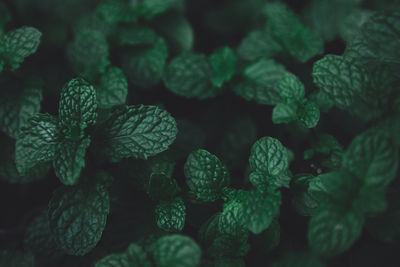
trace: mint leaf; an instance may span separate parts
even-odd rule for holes
[[[76,139],[82,137],[83,137],[83,130],[87,127],[92,125],[96,122],[97,116],[97,111],[96,113],[97,105],[95,88],[82,78],[76,78],[69,81],[62,89],[59,105],[59,114],[60,124],[64,126],[67,130],[66,136]]]
[[[37,257],[47,261],[58,258],[63,254],[61,250],[57,245],[50,231],[49,220],[48,222],[47,212],[43,212],[32,221],[28,227],[25,233],[24,242],[24,246],[26,250],[33,253]]]
[[[274,108],[272,114],[272,120],[274,124],[288,123],[294,121],[298,118],[296,113],[297,107],[295,104],[290,104],[278,103]]]
[[[102,32],[86,28],[82,28],[77,32],[74,40],[67,48],[67,56],[72,68],[76,74],[78,74],[92,81],[96,80],[100,74],[104,73],[108,65],[110,64],[109,59],[109,47],[106,38]]]
[[[184,53],[177,57],[171,60],[166,69],[164,76],[164,82],[166,87],[175,94],[189,98],[203,99],[213,97],[218,93],[213,87],[210,81],[212,70],[210,65],[205,55],[201,54],[189,53]]]
[[[89,147],[91,138],[87,137],[83,139],[78,141],[65,139],[58,144],[57,149],[53,163],[54,170],[56,175],[64,185],[72,185],[76,184],[81,174],[81,172],[85,165],[85,156],[87,147]]]
[[[194,267],[200,265],[201,252],[200,248],[193,239],[186,236],[176,234],[162,237],[155,242],[152,249],[152,253],[155,264],[158,267],[167,267],[171,266],[182,267]]]
[[[128,78],[130,82],[142,88],[146,88],[151,87],[156,85],[160,82],[163,75],[164,69],[168,55],[168,48],[166,43],[164,39],[155,35],[153,40],[149,46],[141,47],[137,46],[131,49],[125,54],[123,55],[122,62],[122,67]]]
[[[370,131],[356,137],[349,146],[343,158],[343,166],[355,176],[362,180],[366,185],[375,186],[385,186],[396,177],[398,162],[399,161],[397,148],[395,147],[391,138],[385,134],[373,131]]]
[[[104,130],[103,134],[104,140],[102,151],[111,161],[116,162],[124,158],[132,157],[145,159],[149,157],[165,151],[174,142],[177,132],[177,127],[175,121],[168,112],[155,106],[147,106],[140,105],[136,106],[127,106],[116,109],[104,125]]]
[[[240,96],[249,101],[254,101],[260,104],[272,105],[279,103],[280,101],[279,91],[276,85],[277,85],[278,81],[288,73],[283,65],[280,64],[271,59],[261,59],[256,62],[246,66],[243,71],[242,74],[244,81],[239,83],[235,85],[233,89],[236,94]]]
[[[74,186],[62,186],[55,191],[49,205],[48,215],[51,232],[57,243],[64,252],[70,255],[84,255],[91,251],[96,246],[100,239],[106,224],[106,221],[110,206],[107,185],[102,181],[95,181],[90,183],[86,181]],[[100,180],[97,176],[95,180]]]
[[[129,267],[136,266],[151,267],[152,265],[147,257],[146,253],[139,245],[132,243],[123,253],[119,253],[111,254],[103,258],[96,263],[94,267]]]
[[[362,186],[359,191],[356,199],[353,204],[354,209],[366,214],[371,215],[375,215],[378,213],[384,212],[387,208],[386,195],[386,190],[387,189],[373,186]]]
[[[179,197],[174,200],[168,201],[163,201],[158,204],[155,211],[156,217],[157,226],[165,231],[170,232],[178,232],[182,230],[184,226],[186,214],[186,208],[182,199]]]
[[[212,68],[213,72],[211,79],[212,84],[217,87],[221,87],[224,83],[229,81],[235,73],[237,59],[235,54],[230,47],[224,46],[214,51],[209,58],[209,61]]]
[[[278,2],[273,2],[266,5],[264,12],[267,18],[267,29],[269,29],[273,35],[290,54],[300,62],[305,62],[317,55],[323,53],[323,41],[316,33],[312,32],[309,28],[305,27],[295,13],[287,7],[284,3]]]
[[[13,30],[4,35],[0,39],[0,58],[3,58],[10,68],[13,71],[18,68],[25,58],[36,52],[38,48],[40,41],[42,33],[34,27],[23,26],[23,27]]]
[[[320,254],[333,255],[341,253],[349,249],[352,244],[358,239],[361,234],[364,222],[363,216],[359,213],[355,211],[336,208],[338,207],[326,207],[321,209],[310,219],[308,237],[309,243],[312,249]]]
[[[268,175],[275,176],[280,174],[287,170],[289,164],[288,161],[288,157],[286,148],[280,143],[280,141],[271,137],[263,137],[256,142],[252,147],[249,159],[250,167],[253,171],[257,171]]]
[[[37,164],[32,168],[26,171],[26,175],[21,175],[18,171],[16,167],[15,158],[15,141],[10,138],[1,140],[0,145],[2,149],[0,155],[0,179],[9,183],[14,184],[18,184],[27,183],[41,179],[45,177],[48,172],[50,168],[50,164],[48,162],[42,163]]]
[[[317,104],[311,101],[307,101],[297,112],[298,112],[299,120],[308,128],[314,128],[318,123],[320,116],[320,112],[319,108]]]
[[[2,92],[0,99],[0,129],[8,135],[14,138],[17,138],[19,133],[20,128],[25,126],[29,118],[40,111],[40,104],[42,100],[42,91],[40,87],[34,85],[28,86],[21,90],[15,90],[16,88]]]
[[[312,76],[315,84],[323,90],[339,108],[347,108],[353,103],[355,98],[365,90],[368,82],[368,77],[366,74],[366,70],[358,63],[354,60],[335,55],[326,55],[324,58],[314,63]]]
[[[298,78],[298,77],[292,74],[288,74],[282,78],[277,84],[277,87],[279,91],[279,93],[284,102],[290,104],[288,103],[298,102],[303,100],[305,96],[305,89],[303,84]]]
[[[101,77],[100,86],[96,88],[97,103],[100,108],[110,108],[114,106],[124,104],[126,100],[128,93],[128,83],[126,78],[122,70],[118,68],[114,67],[110,67]]]
[[[181,5],[182,0],[146,0],[137,2],[136,1],[132,2],[134,8],[136,12],[147,19],[150,19],[157,15],[158,15],[167,11],[170,9],[178,6]]]
[[[38,164],[50,161],[54,158],[57,146],[59,142],[59,135],[58,120],[50,115],[48,114],[38,114],[28,119],[28,120],[24,128],[22,127],[16,143],[15,158],[17,170],[21,175],[25,175],[27,171]]]
[[[220,161],[218,158],[207,151],[199,149],[191,153],[186,160],[184,167],[184,172],[186,177],[186,181],[191,193],[197,201],[210,202],[217,200],[220,197],[222,188],[230,184],[230,178],[226,168]]]
[[[278,214],[281,203],[281,195],[279,191],[269,190],[265,196],[262,192],[256,190],[252,190],[254,191],[245,192],[241,198],[243,207],[244,217],[246,218],[247,224],[248,229],[255,234],[259,234],[260,233],[269,227],[273,220]]]
[[[271,58],[279,53],[282,49],[281,45],[277,42],[270,32],[266,31],[257,31],[257,30],[249,33],[241,42],[238,48],[237,52],[239,56],[243,59],[250,61],[256,60],[263,57],[266,58]]]
[[[111,23],[130,22],[136,22],[136,16],[132,7],[127,3],[123,1],[119,0],[105,0],[100,3],[96,8],[95,13],[97,15],[103,19],[108,23],[113,24]]]

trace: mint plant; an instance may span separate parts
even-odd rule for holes
[[[399,91],[400,11],[397,1],[352,0],[268,1],[261,0],[203,1],[168,0],[115,0],[27,1],[21,0],[0,2],[0,188],[2,219],[0,223],[0,266],[110,266],[119,267],[142,266],[170,267],[223,266],[399,266],[397,250],[400,239],[400,200],[399,195],[400,95]]]

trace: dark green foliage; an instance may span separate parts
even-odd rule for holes
[[[311,0],[307,1],[259,0],[202,1],[168,0],[7,0],[0,3],[0,208],[0,266],[14,267],[88,267],[221,267],[270,266],[274,267],[399,266],[400,216],[399,154],[400,136],[400,4],[396,0]]]

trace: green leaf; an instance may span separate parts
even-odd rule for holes
[[[355,176],[362,180],[366,185],[373,186],[385,186],[396,177],[399,158],[398,157],[398,150],[394,145],[391,137],[385,134],[374,131],[370,131],[356,137],[349,146],[343,158],[343,167]]]
[[[158,204],[155,211],[156,217],[157,226],[165,231],[170,232],[178,232],[182,230],[184,226],[185,222],[186,212],[186,208],[182,199],[179,197],[174,200],[170,201],[163,201]]]
[[[15,267],[33,267],[35,266],[35,262],[34,257],[32,254],[28,253],[24,253],[19,251],[5,250],[1,250],[0,253],[0,266]]]
[[[152,253],[155,264],[158,267],[168,267],[172,266],[177,267],[195,267],[200,264],[201,254],[201,250],[194,240],[189,237],[181,235],[176,234],[162,237],[155,242],[152,249]]]
[[[13,71],[18,68],[25,58],[36,52],[38,48],[40,41],[42,33],[34,27],[23,26],[23,27],[13,30],[4,35],[0,39],[0,57],[4,58],[5,62],[9,65],[11,70]]]
[[[177,57],[171,60],[166,69],[164,76],[164,82],[166,87],[172,92],[180,96],[191,98],[203,99],[213,97],[217,94],[217,90],[213,88],[210,80],[212,72],[211,67],[205,55],[201,54],[189,53],[184,53]]]
[[[279,103],[274,107],[272,114],[272,120],[274,124],[288,123],[296,120],[297,118],[296,109],[297,111],[297,105],[293,104],[289,104]]]
[[[354,101],[357,96],[365,91],[368,81],[368,77],[364,68],[354,60],[335,55],[326,55],[324,58],[314,63],[312,76],[315,84],[323,90],[334,102],[336,106],[343,109],[349,107]]]
[[[248,234],[247,225],[247,220],[246,215],[244,212],[243,205],[240,200],[235,198],[224,205],[223,211],[218,218],[218,231],[223,234],[227,234],[231,236],[236,237],[240,239],[243,238],[247,239]]]
[[[304,26],[296,14],[283,3],[279,2],[273,2],[266,5],[264,12],[267,18],[267,29],[269,29],[273,35],[290,54],[300,62],[305,62],[317,55],[323,53],[323,41],[319,36],[308,28]]]
[[[46,261],[58,258],[63,254],[61,250],[57,245],[50,231],[49,220],[48,222],[47,212],[43,212],[32,221],[28,227],[25,233],[24,242],[24,246],[26,250],[33,253],[37,257]]]
[[[307,101],[297,112],[298,112],[298,116],[300,121],[308,128],[315,128],[318,123],[320,116],[320,112],[319,108],[317,104],[311,101]]]
[[[54,170],[56,175],[64,185],[72,185],[76,184],[81,174],[81,172],[85,165],[85,156],[87,147],[89,147],[90,143],[90,136],[78,141],[72,140],[67,139],[62,141],[58,144],[55,156],[53,163]]]
[[[142,1],[133,1],[132,3],[134,8],[136,12],[147,19],[151,19],[155,16],[165,12],[175,7],[179,7],[182,3],[181,2],[183,1],[179,0],[144,0]]]
[[[74,139],[83,137],[83,130],[87,127],[95,124],[97,117],[97,111],[96,113],[97,105],[95,88],[82,78],[73,78],[62,88],[59,105],[59,114],[60,124],[67,129],[66,135]]]
[[[292,74],[288,74],[282,78],[277,84],[277,87],[279,91],[279,93],[282,99],[287,103],[299,102],[303,100],[305,96],[305,89],[303,84],[299,79],[298,77]]]
[[[110,67],[101,77],[100,86],[96,88],[97,103],[100,108],[110,108],[117,105],[121,105],[125,103],[128,93],[128,83],[126,78],[122,70],[116,67]]]
[[[278,81],[288,73],[284,66],[276,62],[272,59],[261,59],[245,67],[242,73],[243,81],[234,86],[233,91],[238,95],[249,101],[254,101],[260,104],[271,105],[278,104],[281,100],[279,95],[279,91],[276,85],[277,85]]]
[[[375,214],[383,212],[387,209],[386,192],[385,188],[381,188],[373,186],[363,186],[359,191],[356,199],[353,204],[354,209],[364,213],[375,215]]]
[[[119,0],[105,0],[100,3],[96,8],[95,13],[97,15],[103,19],[108,23],[132,22],[136,22],[136,15],[133,10],[129,4],[123,1]]]
[[[167,200],[171,199],[181,190],[175,179],[166,175],[167,174],[159,173],[154,173],[150,175],[150,177],[146,190],[148,194],[154,201]]]
[[[245,192],[241,198],[243,207],[244,216],[247,221],[247,226],[249,230],[255,234],[259,234],[260,233],[269,227],[275,217],[278,215],[281,203],[281,195],[279,191],[273,191],[274,189],[268,191],[266,195],[261,192],[256,190]]]
[[[220,48],[219,48],[214,51],[209,58],[209,61],[212,68],[213,72],[211,79],[212,84],[217,87],[221,87],[224,83],[230,81],[235,73],[236,67],[236,63],[237,59],[235,54],[229,46],[225,46]]]
[[[50,115],[48,114],[38,114],[28,119],[25,127],[21,129],[20,133],[16,142],[15,159],[18,172],[22,175],[26,174],[28,170],[41,163],[50,161],[54,158],[57,146],[59,142],[59,135],[58,120]]]
[[[37,164],[32,168],[26,171],[26,175],[21,175],[18,171],[16,167],[15,158],[15,141],[10,138],[2,138],[0,145],[2,149],[0,155],[0,179],[9,183],[14,184],[18,184],[27,183],[41,179],[45,177],[48,172],[50,168],[50,162],[41,163]]]
[[[162,37],[155,36],[150,46],[140,47],[135,47],[131,49],[125,54],[123,54],[122,63],[122,67],[128,78],[130,82],[142,88],[146,88],[151,87],[157,85],[161,81],[163,74],[166,62],[168,55],[168,49],[167,45],[165,41]]]
[[[309,243],[312,249],[320,254],[333,255],[341,253],[349,249],[359,237],[361,234],[364,222],[363,216],[358,212],[351,210],[341,209],[334,207],[323,207],[311,218],[309,225],[308,237]]]
[[[48,215],[51,231],[57,243],[63,250],[66,254],[81,256],[90,252],[99,242],[106,224],[106,220],[110,207],[110,203],[107,185],[104,181],[93,181],[90,183],[86,181],[74,186],[62,186],[55,191],[49,205]],[[93,177],[97,180],[100,180],[100,177]]]
[[[155,106],[148,106],[139,105],[135,106],[128,106],[115,109],[113,113],[103,127],[104,143],[102,143],[102,151],[111,161],[116,162],[122,159],[131,157],[144,159],[162,152],[168,149],[175,139],[177,132],[177,127],[174,118],[166,111]]]
[[[42,91],[40,87],[36,86],[28,86],[21,90],[16,90],[16,88],[2,92],[0,99],[0,129],[8,135],[14,138],[17,138],[19,133],[20,128],[25,126],[29,118],[34,115],[40,111],[40,104],[42,100]]]
[[[205,150],[200,149],[191,153],[186,160],[184,167],[184,171],[186,178],[186,182],[192,194],[194,195],[195,199],[205,202],[211,202],[216,200],[220,197],[222,188],[230,184],[230,179],[228,171],[227,173],[227,168],[222,164],[218,158]]]
[[[280,141],[271,137],[263,137],[256,142],[252,147],[249,160],[250,167],[253,171],[257,171],[272,176],[276,176],[282,173],[287,170],[289,165],[288,160],[287,150],[280,142]]]
[[[123,253],[119,253],[111,254],[103,258],[96,263],[94,267],[133,267],[137,266],[146,267],[151,267],[152,265],[147,257],[146,253],[139,245],[132,243]]]
[[[99,76],[101,74],[105,72],[108,65],[110,64],[109,59],[109,47],[106,38],[102,32],[86,28],[82,28],[77,32],[74,40],[67,48],[67,56],[72,68],[76,74],[80,75],[92,81],[96,80]]]
[[[239,57],[246,60],[251,61],[256,60],[260,58],[271,58],[279,53],[282,49],[281,45],[277,42],[270,32],[266,31],[260,31],[256,30],[249,33],[241,42],[238,48],[237,52]]]

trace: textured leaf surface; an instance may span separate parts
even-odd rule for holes
[[[134,267],[138,266],[145,267],[151,267],[152,265],[147,256],[145,251],[138,245],[133,243],[129,246],[125,252],[121,253],[111,254],[103,258],[96,263],[94,267]]]
[[[143,1],[137,2],[133,2],[134,4],[133,6],[136,11],[136,12],[149,19],[159,14],[163,13],[172,8],[180,5],[181,0],[145,0]]]
[[[287,103],[297,102],[302,100],[304,98],[305,94],[305,89],[303,84],[296,75],[290,74],[289,74],[284,77],[277,83],[277,87],[279,91],[279,93],[282,99]]]
[[[235,73],[236,63],[237,59],[235,54],[229,46],[225,46],[220,48],[213,52],[209,59],[213,72],[211,79],[213,85],[217,87],[221,87],[223,83],[229,81]]]
[[[280,98],[278,89],[276,86],[278,81],[285,76],[287,72],[284,66],[275,62],[274,60],[270,59],[261,59],[245,67],[242,74],[244,81],[239,83],[233,88],[234,92],[245,99],[249,101],[254,101],[260,104],[271,105],[276,104],[280,102]]]
[[[70,62],[71,66],[75,73],[81,75],[86,78],[92,81],[96,79],[100,74],[105,72],[107,67],[110,63],[108,58],[109,56],[109,49],[108,44],[106,38],[102,32],[85,28],[79,30],[76,35],[74,41],[67,48],[67,55]]]
[[[41,163],[36,165],[32,168],[27,171],[25,175],[21,175],[18,171],[16,167],[15,158],[15,141],[10,138],[1,140],[0,145],[2,149],[0,155],[0,179],[9,183],[15,184],[27,183],[41,179],[45,177],[48,172],[50,168],[50,162]]]
[[[67,135],[73,138],[82,137],[83,135],[82,131],[88,126],[92,125],[96,122],[97,116],[97,111],[96,113],[97,105],[95,88],[82,78],[75,78],[70,81],[63,87],[60,98],[59,109],[59,118],[62,125],[68,129]]]
[[[184,226],[185,222],[186,212],[186,208],[182,199],[179,197],[174,200],[170,201],[163,201],[157,205],[155,212],[156,214],[156,218],[157,226],[162,229],[168,232],[178,232],[182,230]]]
[[[50,231],[49,223],[47,215],[47,212],[43,212],[32,221],[25,233],[24,242],[24,246],[26,250],[31,252],[37,257],[49,260],[50,259],[55,259],[63,254],[57,245]]]
[[[200,150],[195,151],[190,154],[185,163],[184,170],[187,184],[196,199],[201,201],[208,202],[217,200],[220,196],[222,188],[230,184],[230,178],[226,168],[220,161],[218,158],[205,150]]]
[[[166,150],[174,142],[177,132],[177,127],[175,121],[168,112],[155,106],[147,106],[139,105],[137,106],[129,106],[116,109],[110,118],[107,122],[104,130],[105,140],[103,151],[113,162],[118,161],[124,158],[134,157],[146,159],[147,157],[155,155]]]
[[[53,163],[54,170],[56,175],[64,185],[72,185],[76,184],[81,174],[81,172],[85,165],[85,156],[87,147],[90,145],[90,139],[91,138],[87,137],[83,139],[78,141],[72,140],[67,139],[62,141],[57,145],[57,149]]]
[[[272,122],[276,124],[287,123],[291,122],[297,119],[296,109],[297,109],[296,105],[294,104],[290,104],[278,103],[274,108],[272,114]]]
[[[0,38],[0,56],[3,57],[12,70],[17,69],[22,62],[23,62],[25,58],[36,52],[39,45],[42,33],[34,27],[23,26],[23,27],[13,30],[9,32],[5,35]]]
[[[0,127],[2,131],[13,138],[17,138],[20,128],[25,126],[29,118],[34,115],[40,111],[40,104],[42,100],[42,92],[41,88],[35,87],[27,87],[21,90],[13,90],[7,91],[2,94],[0,98]]]
[[[348,148],[343,158],[343,167],[350,171],[354,175],[360,179],[363,180],[366,185],[377,186],[383,186],[387,184],[396,177],[399,158],[398,157],[398,152],[390,137],[385,134],[381,134],[371,131],[358,136],[354,139]]]
[[[124,104],[126,100],[128,93],[128,83],[126,78],[124,74],[120,68],[112,67],[107,70],[107,72],[102,75],[100,83],[101,83],[100,87],[96,88],[97,103],[100,108],[110,108],[114,106]]]
[[[181,267],[195,267],[199,265],[201,256],[201,250],[194,240],[186,236],[176,234],[174,235],[164,236],[157,240],[153,246],[152,255],[153,253],[153,258],[157,267],[168,267],[172,266]]]
[[[131,22],[135,22],[136,20],[136,16],[133,9],[129,6],[129,4],[123,1],[117,0],[105,0],[107,1],[102,1],[97,7],[95,11],[96,14],[103,19],[108,23]]]
[[[299,120],[308,128],[314,128],[318,123],[320,116],[320,112],[319,108],[317,104],[311,101],[307,101],[298,112]]]
[[[350,106],[354,102],[354,98],[365,90],[368,80],[368,76],[366,75],[366,71],[363,67],[353,60],[345,58],[341,56],[333,55],[326,55],[324,58],[316,62],[313,67],[313,74],[314,83],[324,91],[339,108],[345,108]]]
[[[280,174],[288,168],[288,157],[286,148],[280,143],[280,141],[271,137],[263,137],[256,142],[252,147],[249,160],[251,170],[268,174],[274,176]]]
[[[237,51],[239,56],[244,59],[251,61],[256,60],[262,57],[271,58],[277,54],[282,50],[282,47],[268,31],[253,31],[248,34],[242,41],[239,46]]]
[[[270,189],[266,195],[259,191],[255,190],[246,192],[242,197],[243,209],[247,224],[248,229],[255,234],[259,234],[260,233],[269,227],[273,220],[277,215],[279,211],[281,203],[281,197],[280,192],[271,190]]]
[[[275,38],[279,40],[280,42],[289,53],[300,62],[305,62],[317,55],[323,53],[323,41],[318,35],[303,25],[297,15],[284,4],[281,2],[273,2],[266,5],[264,12],[267,17],[267,28],[269,28]]]
[[[338,209],[334,207],[332,208],[327,208],[321,209],[311,218],[309,225],[308,238],[310,246],[318,253],[330,255],[338,254],[345,251],[350,248],[359,237],[362,231],[364,220],[363,216],[356,212],[349,210],[349,211]]]
[[[173,59],[167,66],[164,77],[164,82],[166,87],[175,94],[189,98],[195,98],[202,99],[216,96],[217,91],[213,87],[210,81],[211,74],[212,72],[211,67],[207,60],[206,56],[202,54],[185,53]]]
[[[54,157],[57,145],[59,142],[59,132],[57,119],[48,114],[37,114],[29,119],[24,128],[22,128],[16,143],[16,153],[15,157],[17,170],[22,175],[26,174],[26,172],[37,164],[46,162],[52,160]]]
[[[63,186],[55,191],[49,205],[48,215],[50,224],[51,231],[57,243],[64,252],[71,255],[84,255],[91,251],[96,246],[100,239],[105,226],[110,204],[108,192],[105,183],[83,183],[73,186]]]

